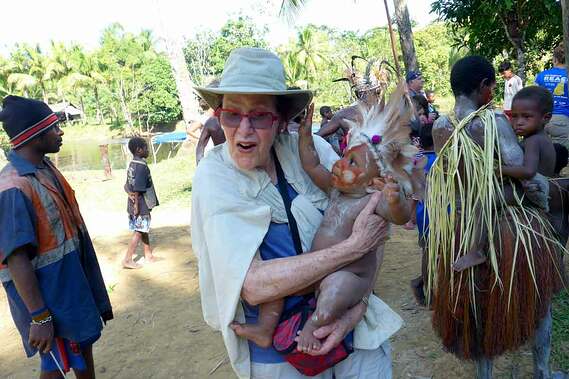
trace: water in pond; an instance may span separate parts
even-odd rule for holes
[[[58,154],[49,154],[50,158],[60,170],[65,171],[88,170],[103,170],[103,166],[101,154],[99,146],[100,142],[78,141],[66,142],[64,138],[63,146]],[[127,147],[128,139],[117,139],[109,142],[108,149],[108,154],[112,169],[124,169],[132,157]],[[172,157],[176,155],[179,145],[175,144],[166,143],[159,145],[154,145],[155,150],[160,146],[155,160],[158,162],[171,156]],[[154,162],[153,153],[151,150],[150,155],[147,160],[150,163]]]

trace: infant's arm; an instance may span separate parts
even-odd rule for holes
[[[525,146],[523,166],[506,166],[502,165],[502,174],[511,177],[518,179],[532,179],[538,172],[540,153],[540,145],[539,137],[535,136],[524,138]]]
[[[388,221],[398,225],[402,225],[409,221],[413,210],[412,199],[406,199],[400,189],[400,185],[390,180],[388,180],[383,189],[381,194],[381,198],[376,208],[375,213]]]
[[[319,187],[323,191],[328,193],[331,188],[331,184],[332,174],[322,165],[317,151],[315,147],[311,129],[312,119],[312,112],[313,108],[311,108],[308,113],[307,118],[301,124],[299,128],[299,153],[303,169],[308,174],[315,185]]]

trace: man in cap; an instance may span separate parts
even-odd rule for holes
[[[409,91],[409,95],[412,99],[415,96],[420,95],[426,97],[425,93],[423,90],[424,84],[424,80],[420,71],[409,71],[406,77],[406,81],[408,86]]]
[[[0,171],[0,257],[0,279],[6,291],[13,319],[21,335],[26,354],[29,358],[39,351],[41,359],[41,379],[56,378],[73,368],[77,378],[95,378],[92,345],[100,336],[103,323],[113,318],[111,306],[92,243],[81,215],[72,189],[66,180],[45,155],[58,152],[62,144],[62,133],[57,115],[43,102],[16,96],[8,96],[3,101],[0,119],[12,145],[8,158],[9,163]]]

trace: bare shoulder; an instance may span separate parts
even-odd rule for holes
[[[220,129],[220,125],[217,117],[212,116],[207,119],[204,125],[204,128],[209,130],[211,131],[215,131]]]
[[[446,142],[452,133],[454,128],[450,119],[447,115],[443,115],[434,121],[432,132],[433,139],[435,146],[435,151],[438,153]]]
[[[361,121],[362,116],[357,106],[353,105],[341,109],[335,113],[332,119],[333,120],[342,121],[340,120],[347,119],[356,122]]]

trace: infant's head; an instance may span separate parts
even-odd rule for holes
[[[332,185],[342,193],[355,194],[366,194],[368,188],[372,183],[373,179],[380,176],[380,171],[372,153],[366,144],[361,144],[351,148],[345,152],[344,157],[336,162],[332,169]]]

